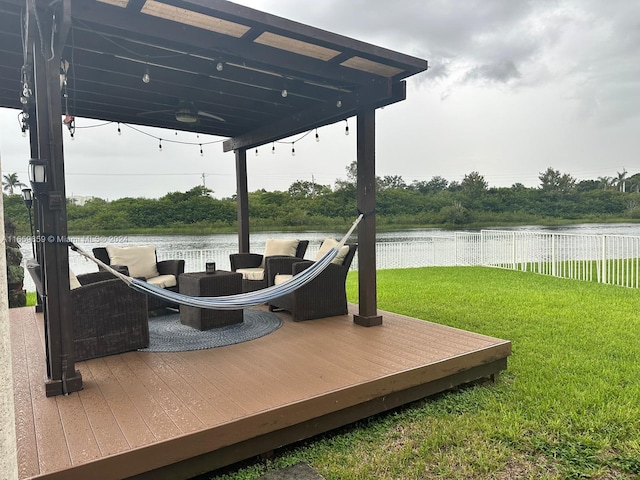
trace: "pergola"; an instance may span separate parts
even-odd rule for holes
[[[30,134],[31,158],[46,169],[47,181],[36,190],[35,220],[39,236],[52,240],[39,244],[38,255],[44,274],[44,303],[47,356],[47,396],[81,390],[83,380],[74,365],[70,305],[63,141],[63,119],[65,115],[195,132],[225,137],[224,150],[236,154],[239,252],[249,252],[249,231],[246,150],[352,117],[357,116],[357,203],[364,217],[359,226],[359,309],[353,320],[364,327],[382,324],[376,297],[375,218],[375,109],[406,99],[406,78],[427,69],[427,61],[220,0],[0,0],[0,106],[23,110],[22,123]]]

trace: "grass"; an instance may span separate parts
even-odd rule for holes
[[[273,470],[305,460],[327,479],[514,479],[630,479],[640,477],[640,342],[640,291],[585,282],[571,281],[526,273],[476,267],[444,267],[379,271],[378,276],[379,308],[513,341],[508,369],[495,384],[478,384],[447,392],[282,450],[269,460],[250,462],[210,478],[233,480],[251,480]],[[348,282],[349,298],[354,301],[357,293],[356,277],[350,275]]]
[[[26,306],[35,306],[37,301],[36,292],[26,292]]]

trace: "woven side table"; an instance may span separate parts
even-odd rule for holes
[[[242,274],[233,272],[217,270],[216,273],[210,274],[203,272],[192,272],[181,274],[179,278],[179,287],[180,293],[191,296],[223,296],[242,293]],[[181,323],[200,330],[206,330],[243,322],[243,310],[219,310],[195,308],[182,305],[180,309],[180,317]]]

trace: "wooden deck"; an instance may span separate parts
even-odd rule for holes
[[[354,325],[350,315],[296,323],[283,314],[284,326],[271,334],[250,342],[203,351],[175,353],[153,353],[133,352],[77,363],[84,380],[84,390],[70,395],[46,398],[44,390],[45,367],[41,316],[31,308],[10,310],[19,478],[58,479],[71,480],[137,478],[169,479],[188,478],[352,422],[503,370],[512,347],[510,342],[384,312],[383,326],[367,328]]]

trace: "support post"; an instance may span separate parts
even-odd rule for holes
[[[36,225],[43,240],[39,254],[43,278],[47,372],[45,391],[47,396],[71,393],[82,389],[82,376],[75,368],[75,357],[73,339],[73,323],[69,282],[69,270],[67,236],[67,223],[62,130],[62,115],[60,85],[60,63],[62,50],[70,22],[70,1],[64,0],[62,8],[62,14],[55,16],[44,6],[28,1],[28,9],[31,14],[36,8],[45,10],[39,12],[42,38],[31,42],[35,90],[35,109],[38,159],[46,161],[48,191],[37,196]]]
[[[378,315],[377,306],[376,259],[376,230],[375,217],[376,195],[375,168],[375,109],[371,107],[359,109],[357,117],[357,203],[359,211],[365,215],[358,226],[358,268],[359,290],[359,314],[354,315],[354,323],[363,326],[374,326],[382,324],[382,316]]]
[[[238,230],[239,253],[249,253],[250,249],[249,238],[249,223],[248,200],[247,167],[246,148],[240,148],[235,150],[236,168],[237,194],[237,208]]]

